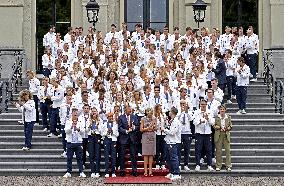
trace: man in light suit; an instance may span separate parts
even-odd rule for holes
[[[132,169],[132,175],[136,177],[137,175],[137,169],[136,150],[136,146],[138,142],[137,137],[137,131],[138,133],[140,127],[138,121],[137,117],[132,113],[132,111],[131,107],[127,104],[126,106],[125,104],[125,114],[119,116],[118,121],[119,137],[119,141],[121,145],[120,150],[120,174],[121,176],[125,176],[125,169],[124,171],[125,165],[125,159],[126,147],[129,143],[130,147],[130,154]]]

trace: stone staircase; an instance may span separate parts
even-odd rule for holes
[[[258,81],[251,84],[248,90],[248,94],[247,115],[237,115],[237,106],[236,102],[227,106],[233,120],[233,129],[231,133],[231,147],[233,168],[231,174],[282,174],[284,171],[284,116],[275,112],[275,105],[271,101],[270,95],[267,92],[267,86],[263,84],[263,79],[259,79]],[[0,175],[43,175],[62,176],[66,170],[66,159],[61,157],[62,150],[61,139],[55,138],[46,138],[47,132],[43,132],[41,126],[35,126],[33,134],[33,149],[27,152],[21,150],[24,143],[23,125],[17,123],[21,118],[21,114],[11,104],[7,113],[0,114]],[[191,147],[190,166],[191,170],[195,168],[194,149],[194,142]],[[200,174],[208,174],[205,164],[199,173],[192,171],[189,173]],[[104,172],[104,159],[102,156],[101,165],[101,171]],[[76,161],[73,161],[74,172],[77,172]],[[89,167],[87,162],[86,174],[90,172]],[[221,171],[215,174],[223,174],[227,172]],[[27,86],[22,86],[21,89],[27,88]],[[15,99],[18,95],[14,95]]]

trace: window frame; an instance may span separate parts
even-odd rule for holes
[[[150,4],[150,0],[142,0],[143,2],[143,13],[142,18],[143,22],[131,22],[127,21],[127,2],[132,0],[124,0],[124,22],[128,24],[129,23],[138,23],[142,24],[142,28],[145,30],[149,27],[151,23],[165,23],[165,26],[169,26],[169,0],[165,0],[166,2],[166,22],[155,22],[157,21],[150,22],[150,13],[151,9]],[[158,28],[154,28],[152,29],[156,29]],[[135,31],[134,29],[133,31]],[[160,31],[162,31],[161,29]]]

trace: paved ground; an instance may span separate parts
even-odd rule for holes
[[[221,176],[217,176],[211,175],[213,176],[183,176],[182,180],[178,182],[175,182],[171,185],[200,186],[236,186],[234,185],[241,186],[280,186],[284,185],[284,177],[243,177]],[[87,185],[98,186],[103,185],[104,179],[102,178],[99,179],[83,178],[74,177],[70,179],[64,179],[60,177],[14,177],[15,176],[5,177],[0,177],[1,186],[12,185],[35,186],[46,186],[50,185],[55,186],[63,186],[67,185],[72,186]]]

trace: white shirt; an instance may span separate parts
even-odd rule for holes
[[[76,124],[76,128],[80,129],[79,130],[79,133],[78,131],[71,128],[72,126],[72,120],[70,119],[68,120],[67,121],[65,125],[66,139],[67,143],[82,143],[83,139],[82,141],[82,135],[85,131],[84,130],[80,125]]]
[[[33,95],[37,95],[38,94],[38,90],[40,86],[40,81],[36,78],[34,77],[33,79],[29,80],[29,90]]]
[[[59,115],[60,119],[60,123],[61,125],[65,125],[67,121],[71,118],[72,109],[72,105],[69,105],[65,103],[64,103],[60,106]]]
[[[52,88],[48,89],[47,93],[51,98],[52,103],[53,101],[52,105],[52,108],[59,108],[61,106],[64,96],[64,90],[59,84],[56,90],[55,87],[50,87]]]
[[[117,141],[117,139],[119,135],[118,128],[118,124],[115,122],[109,123],[111,122],[105,122],[102,126],[102,136],[104,137],[111,138],[113,142],[114,141]],[[112,129],[112,133],[108,133],[108,130],[109,128]]]
[[[165,139],[166,144],[176,144],[181,142],[181,125],[182,125],[178,118],[179,117],[175,117],[172,121],[169,127],[169,129],[165,129],[164,131],[166,135],[164,141]]]
[[[23,122],[29,122],[36,121],[36,113],[35,104],[34,100],[29,100],[21,106],[18,104],[16,104],[17,109],[22,112],[23,116]]]
[[[84,128],[84,132],[82,134],[82,138],[88,138],[88,134],[92,134],[88,131],[88,129],[90,125],[90,114],[87,114],[83,113],[79,116],[78,120],[78,124],[83,128]]]
[[[193,115],[192,111],[188,111],[187,113],[184,111],[182,111],[182,112],[178,114],[179,121],[180,121],[182,125],[181,126],[181,134],[191,134],[190,121],[194,120],[193,119]]]
[[[237,86],[248,86],[249,84],[249,80],[250,70],[249,66],[248,66],[245,64],[242,69],[240,73],[238,73],[238,71],[240,68],[239,66],[236,70],[237,76]]]
[[[211,128],[212,125],[214,125],[214,121],[213,114],[209,111],[207,109],[206,113],[208,114],[208,119],[207,121],[204,117],[204,113],[199,109],[194,112],[194,118],[193,123],[195,126],[195,133],[198,134],[210,134],[212,133]]]

